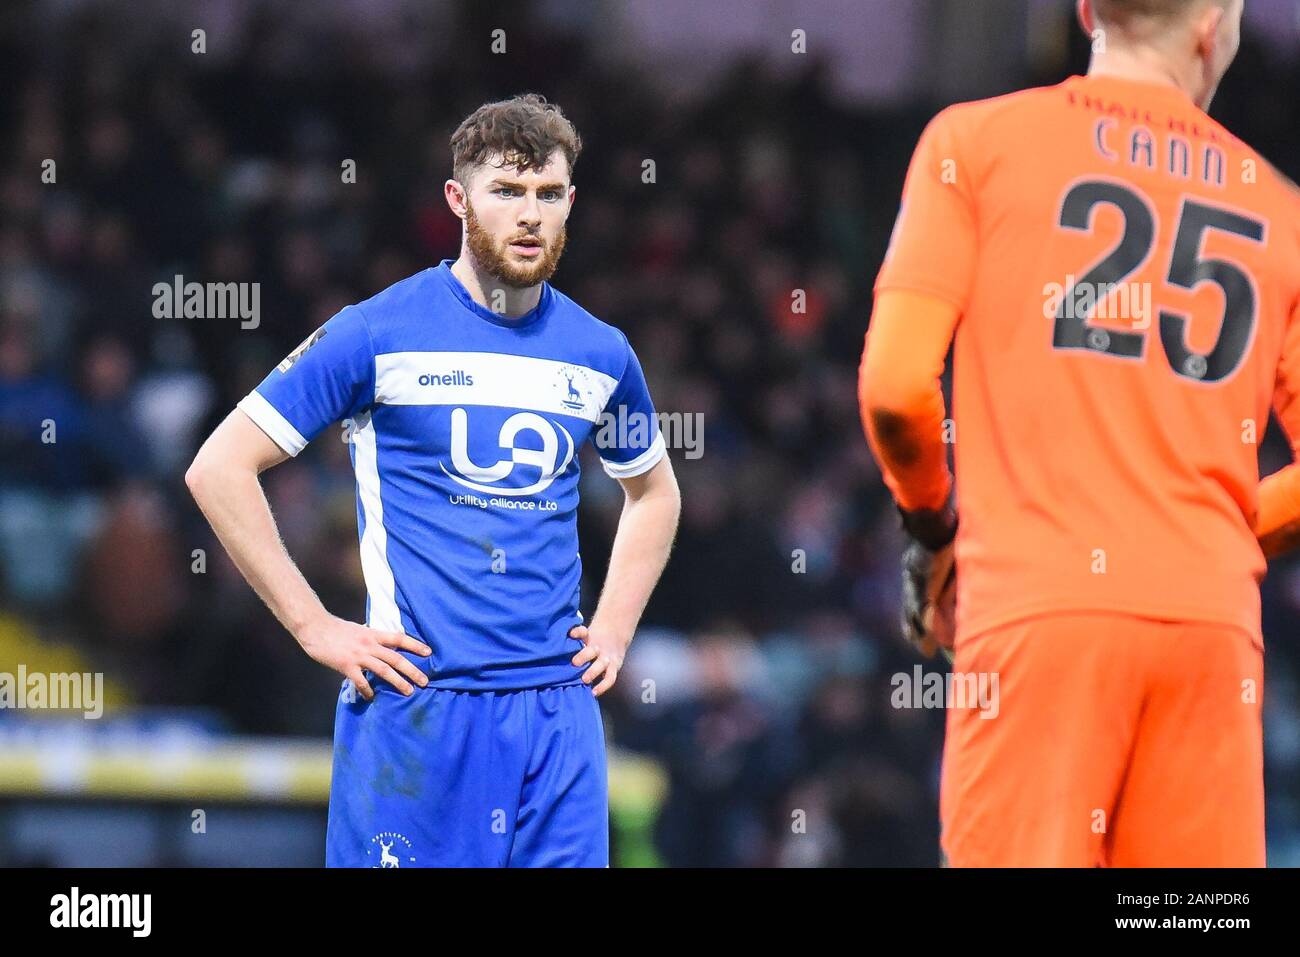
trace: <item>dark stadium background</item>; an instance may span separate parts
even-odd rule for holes
[[[943,712],[892,709],[889,677],[918,663],[895,629],[900,533],[858,425],[855,379],[873,280],[892,225],[907,160],[924,122],[941,106],[1083,71],[1088,53],[1066,1],[850,0],[757,3],[633,2],[62,2],[0,8],[0,671],[103,671],[110,705],[102,720],[0,710],[0,864],[319,864],[323,859],[324,795],[338,677],[308,660],[231,567],[180,481],[200,440],[285,353],[339,308],[459,251],[459,226],[442,201],[450,130],[479,103],[531,89],[561,104],[585,138],[570,243],[554,284],[631,337],[661,411],[703,413],[703,456],[674,455],[685,503],[680,538],[616,691],[603,700],[611,744],[616,865],[933,865],[937,860],[937,788]],[[298,459],[266,474],[266,487],[289,550],[332,611],[356,619],[365,614],[347,447],[328,431]],[[1291,176],[1300,178],[1300,26],[1290,0],[1249,0],[1245,44],[1212,112]],[[1264,583],[1269,851],[1272,864],[1300,865],[1300,565],[1280,561]],[[245,330],[236,319],[154,319],[151,287],[177,274],[198,282],[259,282],[261,325]],[[622,496],[588,457],[581,520],[587,610],[595,600]],[[1264,472],[1287,461],[1275,429],[1261,451]],[[207,53],[191,53],[193,29],[205,29]],[[41,183],[44,159],[57,160],[57,182]],[[791,52],[794,29],[806,30],[807,54]],[[57,421],[57,442],[40,441],[43,420]],[[807,312],[791,312],[792,290],[806,291]],[[356,183],[341,182],[343,160],[356,160]],[[506,53],[490,51],[495,28],[505,29]],[[655,160],[655,183],[642,182],[643,160]]]

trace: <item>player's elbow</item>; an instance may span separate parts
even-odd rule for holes
[[[222,461],[213,448],[213,443],[209,440],[203,444],[195,455],[185,473],[184,481],[192,496],[197,501],[201,501],[224,482]]]
[[[864,378],[860,390],[860,409],[863,424],[870,435],[883,445],[892,446],[903,444],[918,421],[924,418],[930,406],[933,383],[888,382]]]
[[[201,499],[204,492],[211,484],[212,476],[212,470],[209,465],[208,459],[201,448],[194,458],[185,472],[184,481],[192,496],[197,500]]]
[[[897,467],[907,467],[919,460],[921,453],[920,444],[916,439],[913,423],[908,415],[890,407],[878,407],[867,411],[868,428],[878,447]]]

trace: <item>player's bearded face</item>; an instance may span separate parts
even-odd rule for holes
[[[479,267],[506,285],[515,288],[526,288],[550,279],[556,270],[566,242],[566,228],[562,223],[549,239],[537,232],[513,225],[502,234],[485,227],[478,217],[472,204],[467,201],[466,229],[469,249]],[[521,246],[525,249],[531,246],[540,246],[540,253],[530,255],[522,251]]]
[[[557,267],[566,243],[566,221],[569,208],[568,187],[556,173],[557,162],[552,161],[540,170],[531,170],[525,173],[488,167],[480,174],[484,182],[474,190],[475,202],[466,196],[466,234],[469,251],[480,268],[510,288],[528,288],[551,278]],[[565,162],[561,159],[558,164],[561,172]]]

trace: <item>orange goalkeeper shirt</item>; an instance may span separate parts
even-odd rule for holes
[[[1266,565],[1255,534],[1259,481],[1256,450],[1274,406],[1290,438],[1300,435],[1300,192],[1176,88],[1100,75],[946,109],[928,125],[913,156],[893,237],[875,291],[905,290],[945,300],[960,312],[954,343],[953,440],[961,523],[957,541],[959,639],[1016,619],[1056,611],[1106,609],[1159,618],[1233,623],[1259,639],[1259,581]]]

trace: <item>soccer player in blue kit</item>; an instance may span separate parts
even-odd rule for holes
[[[289,355],[211,434],[187,472],[187,484],[235,564],[308,655],[345,676],[337,707],[326,866],[608,866],[607,760],[597,697],[613,685],[644,607],[666,563],[680,512],[680,496],[641,368],[627,339],[548,284],[563,251],[580,138],[558,107],[533,94],[481,106],[452,135],[453,177],[444,184],[447,204],[463,222],[462,252],[336,314]],[[285,551],[258,478],[260,472],[299,453],[312,438],[340,420],[348,430],[356,482],[361,558],[368,599],[365,626],[329,615]],[[625,499],[600,600],[588,624],[581,613],[577,519],[580,445],[592,438],[606,472],[621,483]]]

